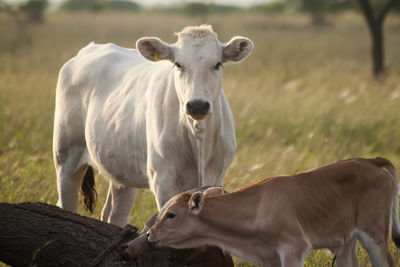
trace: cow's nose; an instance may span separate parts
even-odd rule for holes
[[[210,108],[210,104],[207,102],[200,100],[192,100],[187,103],[187,110],[190,115],[202,115],[206,114],[209,110]]]

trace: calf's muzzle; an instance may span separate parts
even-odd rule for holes
[[[148,241],[148,237],[147,234],[142,234],[142,235],[135,239],[123,245],[122,248],[123,249],[125,253],[127,253],[130,258],[134,259],[145,253],[154,249]]]

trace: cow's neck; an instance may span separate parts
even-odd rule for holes
[[[201,121],[197,121],[192,119],[187,116],[184,118],[187,129],[188,127],[189,139],[193,148],[194,156],[196,161],[198,173],[198,187],[211,186],[216,186],[216,184],[206,184],[206,175],[205,171],[207,162],[207,155],[211,155],[210,147],[214,144],[210,144],[210,140],[213,140],[218,137],[218,133],[221,126],[220,119],[222,115],[220,103],[219,98],[213,103],[214,112]]]
[[[256,243],[259,236],[254,229],[257,212],[258,208],[254,201],[257,199],[257,189],[253,189],[248,191],[244,191],[219,197],[205,198],[203,209],[199,215],[200,225],[198,229],[198,245],[212,245],[220,247],[238,256],[249,259],[259,259],[258,253],[254,249]]]

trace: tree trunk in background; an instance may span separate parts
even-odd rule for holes
[[[383,7],[379,12],[374,12],[374,11],[371,5],[370,0],[357,0],[358,4],[359,4],[367,23],[369,31],[371,36],[372,44],[372,52],[373,68],[372,68],[374,76],[377,77],[384,72],[384,39],[383,30],[384,21],[391,8],[393,8],[398,0],[387,0],[386,4]]]
[[[321,12],[313,12],[311,13],[312,21],[312,25],[317,26],[326,26],[331,25],[328,22],[327,17],[326,19],[326,14],[325,14]]]
[[[8,204],[0,203],[0,261],[13,266],[135,266],[151,267],[156,266],[164,267],[175,266],[222,266],[230,267],[234,265],[230,256],[225,256],[219,248],[209,248],[204,252],[192,249],[184,250],[165,249],[147,252],[135,260],[122,258],[120,245],[137,237],[136,228],[132,226],[122,229],[116,226],[66,211],[54,206],[41,203]]]
[[[383,25],[380,23],[376,23],[372,35],[372,39],[373,67],[373,72],[375,76],[379,76],[384,70],[384,55],[385,57],[384,48],[383,29]]]

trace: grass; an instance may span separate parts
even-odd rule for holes
[[[396,166],[400,166],[400,51],[400,16],[390,16],[386,24],[386,58],[387,72],[381,80],[374,80],[371,76],[369,35],[361,17],[348,13],[332,17],[332,26],[320,28],[310,27],[308,18],[301,15],[273,15],[245,14],[210,15],[205,22],[212,24],[221,41],[227,42],[234,34],[250,37],[255,43],[253,54],[243,63],[224,67],[224,87],[234,113],[238,144],[237,153],[224,181],[225,188],[230,191],[258,181],[268,176],[286,174],[309,169],[340,159],[352,157],[366,157],[381,156],[389,158]],[[122,46],[133,47],[136,40],[144,36],[158,36],[169,42],[176,41],[172,33],[186,26],[204,22],[197,18],[176,15],[137,13],[133,14],[85,14],[56,13],[48,14],[46,23],[42,25],[27,25],[22,32],[7,15],[0,15],[0,202],[11,202],[39,201],[55,204],[57,200],[56,181],[51,152],[55,88],[58,72],[63,63],[76,54],[79,49],[92,41],[99,43],[112,42]],[[131,214],[131,223],[140,227],[157,210],[152,194],[147,190],[139,190],[135,206]],[[323,250],[310,253],[306,260],[306,266],[329,266],[333,255]],[[98,218],[106,196],[108,183],[98,176],[99,204],[92,216],[80,208],[81,214]],[[370,266],[368,258],[363,249],[359,248],[360,266]],[[400,252],[390,245],[397,264],[400,265]],[[252,266],[236,258],[236,266]]]

